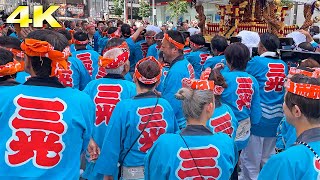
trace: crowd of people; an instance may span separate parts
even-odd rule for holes
[[[224,179],[262,180],[279,179],[316,179],[320,177],[320,101],[320,59],[309,58],[298,62],[296,67],[280,58],[279,51],[281,47],[279,38],[272,33],[239,32],[240,42],[230,42],[225,37],[217,35],[212,38],[209,47],[204,37],[196,27],[189,27],[187,22],[181,23],[179,30],[170,30],[163,26],[145,25],[138,26],[126,24],[122,22],[98,22],[94,24],[83,21],[65,21],[62,28],[11,28],[0,36],[0,133],[0,179],[103,179],[107,180],[118,179]],[[316,43],[309,32],[300,30],[289,35],[295,42],[294,51],[320,51],[320,45]],[[256,47],[257,55],[253,54]]]

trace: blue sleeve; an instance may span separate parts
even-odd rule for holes
[[[147,57],[150,56],[152,56],[156,59],[158,59],[158,53],[156,47],[153,45],[148,48]]]
[[[238,127],[239,124],[237,119],[232,109],[228,106],[227,107],[227,108],[232,118],[232,123],[231,121],[233,128],[234,126],[234,129],[232,135],[232,139],[235,140],[236,136],[236,131]]]
[[[251,107],[250,110],[251,110],[250,117],[251,124],[258,124],[262,115],[262,111],[260,102],[260,98],[259,85],[257,81],[254,77],[251,77],[253,80],[254,91],[252,99]]]
[[[92,132],[93,126],[95,119],[95,105],[88,95],[83,93],[84,97],[85,96],[81,104],[82,104],[82,110],[83,114],[82,114],[85,121],[86,128],[83,134],[83,141],[82,152],[83,152],[88,149],[87,148],[90,140],[92,136]]]
[[[256,77],[258,73],[260,73],[258,69],[255,67],[257,67],[256,63],[257,65],[256,61],[256,57],[253,58],[249,61],[248,61],[246,69],[246,72],[251,75],[255,77]]]
[[[97,32],[96,34],[95,32],[94,39],[94,49],[97,53],[99,49],[99,46],[98,41],[101,36],[99,32]]]
[[[312,47],[317,48],[319,45],[317,42],[313,41],[311,43]]]
[[[169,171],[170,167],[166,164],[165,164],[164,157],[168,157],[168,155],[165,155],[166,149],[163,149],[163,147],[167,147],[163,144],[161,144],[161,135],[158,140],[154,143],[153,147],[150,149],[149,150],[145,158],[145,180],[151,180],[156,178],[157,179],[161,180],[168,179],[169,175]]]
[[[126,121],[126,112],[124,112],[124,108],[125,109],[122,105],[121,100],[116,106],[112,114],[106,131],[105,136],[101,150],[100,156],[99,157],[94,168],[94,172],[108,176],[115,175],[117,172],[118,164],[121,151],[122,151],[124,139],[126,136],[126,129],[125,125]]]
[[[165,87],[163,93],[162,92],[162,97],[168,101],[173,109],[175,114],[175,116],[179,124],[179,127],[182,127],[184,124],[184,120],[180,118],[183,118],[182,109],[181,110],[182,106],[181,101],[175,98],[175,95],[182,86],[181,79],[184,78],[180,76],[182,75],[169,73],[168,74],[166,78],[166,82],[165,86],[171,86],[169,87]]]
[[[285,118],[283,118],[280,122],[278,127],[277,130],[276,139],[277,137],[276,142],[276,148],[279,149],[284,150],[285,148],[285,144],[286,144],[284,140],[283,132],[282,132],[284,129],[284,124]]]
[[[93,48],[88,44],[86,47],[87,50],[93,50]]]
[[[88,71],[86,69],[83,64],[84,63],[77,63],[79,68],[80,75],[80,79],[79,90],[82,90],[80,91],[84,90],[87,85],[91,80],[91,78]]]
[[[296,179],[294,176],[295,172],[295,168],[290,166],[292,165],[290,163],[287,159],[288,158],[284,158],[281,153],[277,155],[273,155],[267,162],[262,169],[259,175],[258,180],[284,180],[286,179],[291,180]]]

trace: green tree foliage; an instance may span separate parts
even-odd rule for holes
[[[113,0],[114,5],[114,9],[115,15],[121,16],[122,14],[123,16],[124,11],[123,6],[124,8],[124,0]]]
[[[139,4],[140,4],[139,13],[138,11],[138,16],[142,18],[151,16],[151,9],[150,5],[143,0],[141,0]]]
[[[175,0],[173,1],[168,3],[169,6],[167,10],[169,11],[171,16],[170,17],[171,19],[176,18],[188,12],[188,2],[183,0]]]

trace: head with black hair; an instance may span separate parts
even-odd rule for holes
[[[61,29],[57,31],[59,33],[63,35],[68,39],[66,40],[70,41],[72,38],[71,33],[67,30]]]
[[[187,31],[189,28],[189,26],[187,22],[181,22],[180,24],[181,28],[183,31]]]
[[[105,26],[104,21],[98,21],[97,26],[98,31],[101,32],[102,32]]]
[[[123,37],[127,38],[131,36],[131,28],[129,24],[122,24],[121,28],[121,32]]]
[[[183,50],[185,42],[185,39],[182,33],[177,31],[171,30],[169,32],[168,30],[164,36],[161,47],[161,51],[163,51],[164,57],[167,63],[171,64],[173,60],[174,60],[180,56],[184,55],[183,54]],[[167,36],[168,38],[165,37]]]
[[[18,39],[14,37],[8,36],[0,36],[0,46],[6,48],[15,50],[11,52],[18,51],[22,51],[20,45],[21,45],[21,41]],[[14,58],[19,61],[23,60],[22,56],[20,57],[15,54],[14,53]]]
[[[275,35],[271,33],[263,33],[260,37],[260,41],[258,45],[258,51],[259,55],[261,55],[266,52],[277,52],[277,51],[280,46],[280,42],[279,38]]]
[[[291,77],[289,82],[285,82],[290,85],[287,85],[288,92],[285,95],[283,107],[284,113],[288,122],[289,123],[296,127],[298,137],[304,131],[315,127],[319,127],[320,123],[320,99],[314,98],[312,94],[318,94],[317,90],[311,91],[309,90],[313,88],[309,86],[312,86],[315,88],[320,87],[320,79],[306,76],[301,74],[297,74]],[[308,90],[301,88],[291,88],[295,86],[300,86],[303,84],[308,85],[310,89]],[[296,92],[300,90],[302,92]]]
[[[14,57],[13,53],[5,49],[0,48],[0,66],[5,65],[8,63],[13,62],[14,58]],[[0,82],[11,80],[14,80],[16,77],[16,72],[15,74],[5,75],[4,76],[0,76]]]
[[[248,48],[243,44],[238,42],[230,45],[226,48],[225,53],[224,53],[226,58],[227,64],[229,68],[231,71],[234,70],[245,71],[247,64],[250,58],[250,52]]]
[[[307,51],[311,52],[315,52],[316,49],[313,47],[311,43],[307,42],[303,42],[298,45],[298,48],[295,49],[298,51],[302,51],[306,52]]]
[[[64,27],[66,28],[70,28],[71,30],[70,24],[71,26],[71,22],[69,20],[65,20],[64,23]]]
[[[52,63],[51,59],[47,58],[48,57],[30,56],[26,56],[25,61],[25,71],[29,73],[33,78],[33,76],[44,77],[49,77],[51,74],[52,69],[51,64]],[[65,36],[55,31],[47,30],[36,30],[31,32],[27,35],[26,39],[33,39],[42,41],[46,41],[54,47],[54,50],[60,51],[62,52],[68,45],[68,41]]]
[[[87,21],[83,20],[81,23],[81,26],[82,30],[86,30],[88,28],[86,28],[89,23]]]
[[[203,35],[197,34],[190,36],[190,46],[193,51],[197,50],[205,46],[205,37],[204,39]]]
[[[109,29],[108,27],[107,34],[109,37],[110,38],[111,38],[113,33],[114,33],[119,29],[115,27],[110,27]]]
[[[309,29],[310,35],[312,36],[316,35],[320,33],[320,29],[319,26],[311,26]]]
[[[72,29],[76,28],[76,22],[75,21],[71,21],[70,24],[70,29]]]
[[[74,39],[77,41],[87,41],[88,39],[88,34],[84,32],[76,32],[74,35]],[[78,50],[82,50],[86,49],[87,44],[79,44],[75,43],[75,49]]]
[[[213,37],[211,41],[211,49],[214,55],[217,56],[223,54],[227,47],[228,47],[228,43],[226,38],[222,36],[217,35]]]
[[[211,72],[209,76],[208,80],[213,80],[215,85],[217,85],[223,87],[224,89],[228,87],[227,86],[225,79],[222,75],[220,71],[221,71],[222,68],[213,68],[211,71]],[[220,102],[221,96],[222,95],[215,95],[215,103],[216,107],[220,107],[221,105],[221,100]]]

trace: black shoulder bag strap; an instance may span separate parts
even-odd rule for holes
[[[204,180],[205,179],[201,174],[197,164],[196,163],[195,159],[194,159],[189,147],[186,142],[184,138],[183,138],[181,134],[179,134],[182,139],[188,150],[195,165],[197,169],[198,173],[202,180],[203,179]]]
[[[140,134],[139,134],[130,147],[125,154],[123,158],[121,164],[120,162],[120,167],[121,167],[126,157],[133,147],[140,137],[147,127],[151,119],[158,104],[159,98],[158,96],[156,102],[156,103],[152,111],[150,116],[149,117],[147,122],[146,122],[144,127]]]

